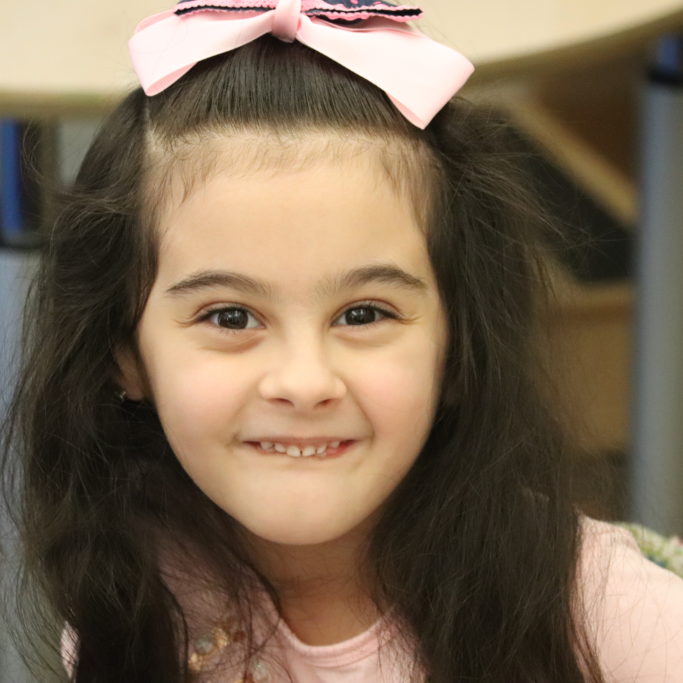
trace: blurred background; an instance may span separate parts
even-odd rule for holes
[[[581,507],[591,516],[644,523],[664,534],[683,535],[683,231],[683,0],[539,0],[459,2],[452,0],[422,0],[425,17],[418,24],[425,33],[462,51],[473,61],[477,70],[460,95],[493,106],[512,126],[512,134],[545,201],[555,217],[576,239],[571,247],[548,238],[548,262],[554,286],[554,303],[542,316],[539,346],[560,389],[556,404],[580,439],[582,454],[574,464],[575,492]],[[103,116],[135,82],[125,45],[139,19],[170,7],[159,0],[124,0],[87,6],[71,0],[43,7],[0,0],[4,16],[0,32],[0,261],[0,419],[13,384],[23,302],[41,240],[41,226],[49,225],[56,190],[69,184]],[[0,683],[33,682],[8,639],[6,623],[0,630]],[[2,543],[13,544],[13,531],[3,516]],[[13,555],[4,558],[0,577],[12,576]],[[45,674],[40,681],[65,680]]]

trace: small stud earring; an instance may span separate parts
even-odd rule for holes
[[[121,404],[122,403],[127,399],[127,392],[124,390],[120,390],[115,392],[115,394]]]

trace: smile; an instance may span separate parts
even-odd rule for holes
[[[351,440],[345,441],[336,441],[316,447],[311,445],[302,447],[269,442],[245,442],[250,446],[262,454],[279,456],[284,455],[295,458],[313,458],[316,460],[328,459],[340,456],[350,448],[356,441]]]

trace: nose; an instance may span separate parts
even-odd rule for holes
[[[320,405],[324,405],[344,396],[346,392],[346,385],[336,371],[332,368],[329,357],[319,342],[306,342],[299,337],[286,348],[282,355],[275,359],[270,370],[265,373],[260,382],[259,389],[260,395],[267,400],[290,404],[299,411],[309,411]]]

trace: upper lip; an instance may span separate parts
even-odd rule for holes
[[[285,445],[322,446],[321,445],[337,441],[339,442],[352,440],[347,438],[335,436],[329,437],[302,437],[280,436],[269,436],[246,440],[246,442],[266,442],[279,443]]]

